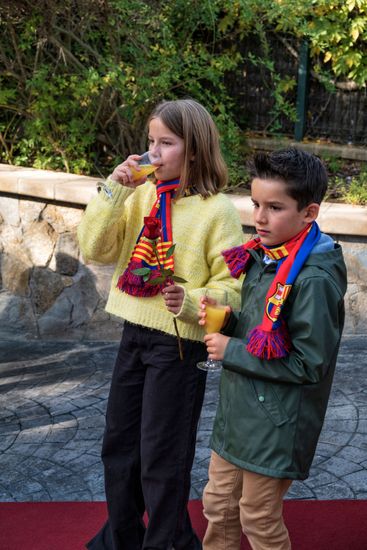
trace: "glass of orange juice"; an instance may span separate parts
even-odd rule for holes
[[[227,292],[222,289],[214,289],[208,288],[205,292],[205,311],[206,313],[204,329],[207,334],[218,332],[220,331],[224,323],[228,309],[227,308]],[[218,360],[208,359],[206,361],[197,363],[197,367],[206,371],[214,371],[220,369],[222,366],[222,362]]]
[[[154,172],[159,164],[159,158],[153,154],[149,150],[141,155],[140,159],[136,161],[140,169],[140,170],[135,169],[134,167],[130,167],[131,172],[134,180],[138,180],[144,177],[149,175]]]

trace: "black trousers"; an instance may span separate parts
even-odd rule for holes
[[[204,397],[206,373],[196,368],[196,363],[207,358],[205,344],[183,340],[184,361],[179,360],[177,338],[156,331],[126,323],[124,329],[112,379],[106,415],[106,424],[102,452],[105,475],[105,486],[109,520],[87,545],[90,550],[194,550],[201,549],[201,543],[192,528],[187,509],[191,481],[190,474],[194,457],[197,426]],[[146,529],[143,520],[145,509],[149,517]]]

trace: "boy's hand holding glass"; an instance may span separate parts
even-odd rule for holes
[[[154,172],[160,164],[160,160],[159,157],[148,151],[141,155],[131,155],[122,163],[116,167],[111,175],[111,179],[120,183],[125,186],[134,188],[144,183],[148,175]]]
[[[228,339],[225,336],[217,334],[225,324],[231,310],[229,306],[227,306],[227,294],[225,290],[217,289],[206,289],[205,295],[200,299],[201,309],[199,312],[199,322],[204,328],[207,335],[212,335],[221,336],[225,339]],[[209,371],[220,369],[222,365],[221,361],[207,358],[207,361],[198,363],[198,368]],[[208,347],[213,344],[213,339],[209,339],[206,336],[205,341]]]

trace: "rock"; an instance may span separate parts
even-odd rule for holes
[[[61,295],[57,301],[53,305],[45,314],[38,319],[38,324],[39,332],[41,337],[54,334],[59,336],[63,333],[67,332],[71,324],[71,314],[73,305],[66,295]]]
[[[19,210],[19,202],[18,198],[6,197],[0,197],[0,214],[5,224],[15,226],[20,226],[21,220]]]
[[[77,274],[74,279],[74,283],[71,287],[65,288],[53,305],[39,319],[38,323],[41,336],[53,333],[66,332],[81,327],[85,328],[97,307],[100,297],[95,287],[94,277],[88,271],[85,266],[81,266]]]
[[[9,292],[3,291],[0,294],[0,316],[1,338],[15,338],[23,339],[26,337],[35,338],[38,336],[37,325],[30,298],[15,295]]]
[[[66,231],[75,231],[80,222],[84,209],[82,208],[71,208],[55,205],[49,205],[45,209],[42,214],[42,219],[48,222],[53,228],[57,233],[62,233]]]
[[[106,302],[107,300],[111,285],[111,283],[115,267],[112,265],[104,265],[88,264],[87,268],[91,273],[94,279],[97,291]]]
[[[19,200],[19,213],[21,218],[21,222],[23,226],[28,225],[36,221],[40,221],[42,212],[46,208],[46,203],[38,201],[24,200]]]
[[[79,264],[79,248],[76,235],[75,233],[64,233],[60,234],[55,248],[55,269],[59,274],[72,276],[77,273]]]
[[[344,256],[347,267],[348,273],[348,283],[355,283],[361,285],[365,284],[367,280],[367,249],[365,243],[353,243],[353,246],[349,243],[342,243]]]
[[[359,334],[366,334],[366,322],[367,300],[367,283],[361,287],[354,283],[348,284],[348,292],[345,299],[346,311],[346,318],[345,322],[344,333]]]
[[[56,234],[50,225],[44,221],[39,222],[34,222],[24,231],[24,244],[28,251],[32,262],[34,266],[47,266],[52,256],[56,241]]]
[[[13,255],[8,253],[2,254],[1,267],[1,279],[3,288],[16,295],[23,296],[29,296],[29,276],[32,265],[24,250],[19,247],[14,249]]]
[[[5,252],[13,253],[15,247],[22,246],[23,234],[21,226],[13,226],[6,224],[0,225],[0,248]]]
[[[48,310],[53,304],[64,288],[63,280],[61,275],[47,268],[39,267],[35,267],[32,271],[30,281],[31,297],[37,314],[42,314]]]

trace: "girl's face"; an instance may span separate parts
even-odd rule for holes
[[[288,195],[286,191],[286,185],[283,181],[254,178],[251,187],[251,196],[254,207],[254,221],[257,233],[261,241],[264,245],[269,247],[282,244],[290,239],[300,232],[305,226],[316,218],[319,206],[313,203],[299,211],[297,207],[297,201]]]
[[[159,117],[151,119],[149,126],[149,132],[148,136],[149,146],[149,151],[159,158],[159,164],[155,172],[156,178],[160,180],[171,180],[180,177],[184,163],[185,151],[184,140],[172,132],[162,121]]]

